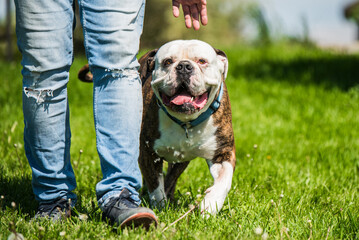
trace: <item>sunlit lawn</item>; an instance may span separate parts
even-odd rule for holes
[[[39,222],[29,222],[37,208],[31,188],[31,172],[25,157],[22,136],[23,123],[21,99],[22,89],[19,63],[0,62],[1,83],[0,96],[0,196],[0,239],[7,239],[12,229],[30,239],[115,239],[119,237],[131,239],[260,239],[310,239],[359,239],[359,70],[359,55],[348,55],[284,44],[265,48],[241,47],[226,50],[229,57],[230,69],[227,81],[231,99],[237,154],[237,164],[230,193],[223,209],[219,215],[205,220],[195,211],[164,231],[166,227],[178,219],[202,198],[205,190],[213,183],[204,160],[198,159],[192,162],[181,177],[177,186],[176,200],[163,211],[157,212],[160,223],[157,229],[152,229],[147,233],[142,229],[119,231],[101,221],[101,212],[97,207],[94,186],[102,177],[96,149],[92,115],[92,85],[79,82],[76,78],[78,69],[87,61],[83,58],[77,58],[72,68],[69,86],[69,98],[71,110],[72,144],[71,154],[78,184],[76,191],[79,197],[75,215],[69,220],[60,224],[54,224],[49,221]]]

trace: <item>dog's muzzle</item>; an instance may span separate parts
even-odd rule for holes
[[[175,67],[176,79],[179,84],[175,92],[171,97],[162,92],[160,94],[162,101],[165,106],[169,108],[173,111],[186,114],[192,114],[200,110],[204,107],[207,102],[209,94],[207,91],[199,95],[194,95],[190,89],[189,84],[190,86],[191,79],[190,81],[191,76],[195,73],[194,67],[190,61],[184,60],[178,63]]]

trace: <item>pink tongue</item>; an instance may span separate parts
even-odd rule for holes
[[[195,100],[195,106],[200,109],[202,109],[205,105],[207,102],[208,97],[208,93],[206,91],[206,93],[202,95]]]
[[[202,109],[205,105],[207,103],[208,93],[205,93],[199,97],[197,97],[192,100],[192,97],[188,92],[185,91],[181,92],[172,98],[170,102],[176,105],[182,105],[185,103],[191,103],[197,108]]]
[[[184,91],[180,93],[171,99],[171,103],[172,103],[176,105],[182,105],[187,102],[191,102],[191,100],[192,96],[190,94],[185,91]]]

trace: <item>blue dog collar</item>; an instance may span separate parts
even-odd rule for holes
[[[185,130],[186,136],[188,139],[188,129],[189,129],[198,125],[206,120],[214,113],[219,109],[221,100],[223,96],[223,82],[222,82],[218,96],[211,104],[205,112],[204,112],[195,119],[187,122],[183,122],[180,120],[170,115],[166,109],[160,102],[157,97],[157,103],[160,108],[165,112],[168,117],[180,126]]]

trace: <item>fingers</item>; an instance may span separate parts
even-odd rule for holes
[[[202,0],[201,2],[200,13],[201,17],[201,21],[203,25],[207,25],[208,23],[207,10],[206,3],[207,5],[206,0]]]
[[[192,17],[193,24],[193,28],[196,30],[199,30],[200,26],[199,19],[199,14],[197,5],[191,5],[190,9]]]
[[[178,1],[174,0],[172,2],[172,8],[173,14],[176,18],[179,17],[179,11],[180,3]]]
[[[185,24],[187,28],[191,28],[193,22],[193,27],[196,31],[200,29],[200,19],[202,24],[203,25],[207,25],[208,21],[206,4],[207,4],[206,0],[198,0],[186,1],[188,2],[181,0],[172,0],[172,11],[174,16],[177,17],[179,16],[179,8],[181,4],[184,15],[185,20]]]
[[[190,7],[186,5],[182,5],[182,7],[184,15],[185,20],[185,24],[187,28],[191,28],[192,24],[191,26],[191,16]]]

